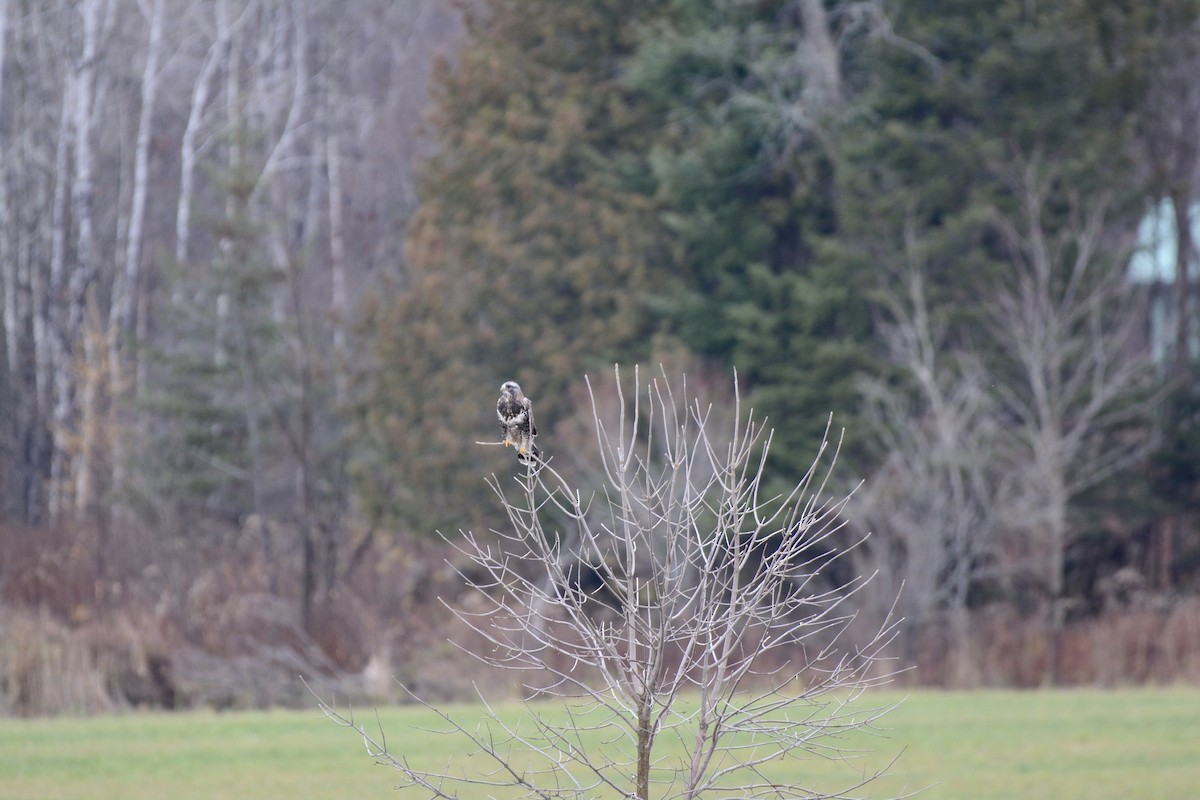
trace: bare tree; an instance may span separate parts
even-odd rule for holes
[[[1022,466],[1030,485],[1024,523],[1044,567],[1045,586],[1051,611],[1050,626],[1054,651],[1064,621],[1063,588],[1072,501],[1081,493],[1129,466],[1147,452],[1151,443],[1145,435],[1122,433],[1146,411],[1145,398],[1136,397],[1151,376],[1148,360],[1134,347],[1142,315],[1134,313],[1135,297],[1125,279],[1123,259],[1109,259],[1103,244],[1112,198],[1104,192],[1083,196],[1037,150],[1030,154],[1013,153],[1009,163],[992,167],[1017,200],[1014,211],[993,210],[992,225],[1003,240],[1013,268],[1011,278],[998,287],[991,310],[991,331],[1006,360],[1005,371],[995,376],[996,397],[1010,426],[1013,457]],[[1067,213],[1061,225],[1051,222],[1053,203],[1065,206]],[[1047,677],[1053,677],[1054,653],[1047,661]]]
[[[1008,271],[996,284],[984,311],[985,327],[970,333],[941,330],[927,307],[916,242],[906,241],[907,297],[893,300],[890,321],[882,326],[891,361],[908,380],[903,390],[880,380],[869,383],[867,394],[880,436],[889,454],[856,505],[857,521],[894,549],[873,555],[901,563],[906,615],[918,626],[932,613],[945,613],[950,624],[951,681],[968,681],[967,604],[969,590],[984,576],[1002,577],[998,569],[1023,574],[1044,592],[1049,647],[1044,678],[1052,681],[1069,598],[1065,598],[1066,558],[1077,497],[1142,458],[1152,442],[1136,425],[1147,409],[1149,365],[1135,345],[1140,316],[1132,306],[1137,301],[1125,281],[1120,248],[1110,249],[1105,238],[1112,227],[1111,197],[1103,192],[1085,195],[1036,149],[988,165],[1013,202],[1009,208],[992,207],[987,223],[1004,246]],[[1020,537],[1025,561],[1001,564],[995,556],[1002,536]]]
[[[529,676],[524,685],[537,696],[558,696],[566,709],[565,722],[529,706],[530,725],[511,725],[489,710],[484,728],[469,727],[443,714],[452,731],[467,738],[496,768],[486,775],[423,771],[322,701],[326,714],[361,733],[370,754],[434,797],[455,798],[462,783],[509,789],[524,797],[589,797],[609,790],[622,797],[843,797],[881,773],[859,770],[852,786],[831,793],[771,780],[770,762],[788,756],[846,757],[835,737],[850,730],[870,730],[883,710],[856,708],[861,691],[889,679],[879,659],[894,630],[890,622],[852,646],[853,601],[865,578],[841,586],[829,578],[829,567],[858,544],[842,541],[840,517],[845,501],[824,496],[829,472],[820,459],[785,497],[766,494],[771,431],[735,404],[731,421],[673,389],[665,374],[643,386],[636,370],[629,404],[616,375],[620,411],[615,419],[603,419],[592,402],[604,486],[588,494],[570,485],[548,462],[528,468],[511,496],[499,479],[490,481],[506,512],[505,525],[487,536],[465,533],[458,547],[469,560],[482,611],[457,613],[489,644],[484,662]],[[596,729],[608,732],[602,745],[589,744]]]
[[[880,325],[880,338],[888,344],[888,360],[904,378],[903,383],[872,377],[864,386],[867,414],[888,455],[853,499],[850,516],[861,529],[875,532],[882,547],[870,551],[867,562],[884,564],[883,602],[903,588],[900,607],[912,633],[905,641],[914,646],[924,625],[935,622],[947,625],[949,652],[947,680],[959,686],[971,683],[968,601],[971,588],[995,566],[996,549],[1010,509],[1018,501],[1025,486],[1023,471],[1004,459],[1001,438],[1004,434],[995,400],[988,391],[989,377],[977,356],[948,346],[946,326],[938,323],[927,303],[923,273],[914,263],[907,275],[907,296],[896,297],[888,304],[889,318]],[[910,233],[908,255],[911,263],[919,259]]]

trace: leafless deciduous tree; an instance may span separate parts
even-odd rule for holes
[[[1014,271],[996,293],[990,327],[1006,357],[1009,370],[996,378],[996,396],[1013,433],[1011,444],[1030,486],[1023,528],[1032,532],[1031,542],[1045,566],[1045,585],[1052,609],[1051,628],[1055,642],[1064,621],[1062,599],[1070,506],[1076,496],[1135,462],[1150,446],[1145,436],[1121,434],[1146,408],[1135,397],[1150,375],[1148,362],[1133,347],[1141,315],[1133,313],[1135,298],[1124,278],[1123,263],[1105,255],[1103,236],[1111,211],[1111,197],[1104,193],[1084,197],[1037,151],[1030,154],[1015,153],[1008,164],[993,167],[1017,198],[1014,212],[995,211],[992,224],[1005,243]],[[1065,203],[1069,213],[1061,227],[1049,223],[1051,202]],[[1046,669],[1055,669],[1051,658]]]
[[[886,566],[883,588],[884,599],[902,589],[900,608],[915,632],[928,623],[946,623],[952,651],[947,678],[954,684],[971,683],[968,637],[968,596],[974,583],[994,568],[997,543],[1012,508],[1024,489],[1023,473],[1003,457],[1003,428],[989,390],[989,377],[977,357],[948,347],[946,326],[937,323],[928,305],[922,272],[916,264],[908,270],[908,296],[892,299],[889,318],[881,324],[881,338],[888,343],[889,360],[907,380],[904,387],[879,377],[866,382],[868,418],[887,448],[888,456],[853,500],[850,517],[863,529],[885,534],[880,538],[893,546],[871,552],[869,560]]]
[[[1139,322],[1120,249],[1109,246],[1113,224],[1112,198],[1104,192],[1086,194],[1037,148],[1025,153],[1014,148],[1005,162],[991,161],[989,167],[1012,201],[1007,208],[992,207],[986,223],[1002,244],[1006,266],[984,310],[983,338],[942,330],[926,306],[918,242],[906,242],[907,296],[893,300],[891,319],[882,326],[892,364],[908,381],[904,390],[882,381],[869,384],[868,399],[889,454],[856,505],[857,521],[897,547],[891,554],[905,584],[904,614],[916,623],[930,613],[947,614],[958,659],[966,657],[966,601],[972,584],[996,565],[995,550],[1002,534],[1023,556],[1009,556],[1005,568],[1040,589],[1050,640],[1044,678],[1054,678],[1057,642],[1065,620],[1066,555],[1074,525],[1071,515],[1078,496],[1137,461],[1152,443],[1135,425],[1147,409],[1149,365],[1135,345]],[[951,679],[967,677],[952,668]]]
[[[505,525],[487,535],[464,534],[459,545],[470,563],[482,610],[458,614],[490,644],[484,661],[520,673],[531,696],[559,698],[563,714],[544,714],[541,706],[527,706],[529,720],[513,726],[491,711],[480,728],[443,716],[452,732],[467,738],[496,768],[488,774],[424,771],[324,703],[327,714],[362,734],[370,754],[434,797],[454,797],[468,783],[529,797],[588,797],[611,793],[623,797],[844,797],[880,773],[858,770],[848,786],[831,793],[773,782],[769,763],[785,756],[847,757],[837,738],[849,730],[870,730],[884,711],[856,706],[862,691],[889,678],[880,660],[894,629],[890,623],[850,644],[855,597],[865,578],[841,585],[829,579],[829,567],[856,546],[844,541],[839,520],[845,501],[824,496],[829,470],[819,459],[786,497],[765,494],[771,431],[750,415],[743,420],[736,402],[732,421],[673,390],[665,374],[643,386],[636,370],[629,402],[616,375],[620,410],[616,419],[603,419],[592,402],[604,484],[589,494],[571,486],[549,462],[528,468],[511,494],[499,479],[491,482],[506,511]]]

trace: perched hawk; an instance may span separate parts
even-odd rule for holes
[[[519,385],[512,381],[506,381],[501,388],[501,395],[497,402],[497,414],[504,436],[504,445],[516,447],[519,461],[524,464],[534,464],[541,454],[532,439],[538,434],[533,421],[531,401],[523,394]]]

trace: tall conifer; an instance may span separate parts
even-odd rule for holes
[[[421,205],[410,230],[407,251],[410,280],[395,302],[381,308],[377,394],[366,424],[391,451],[384,469],[368,469],[368,495],[421,525],[463,515],[463,499],[479,494],[479,477],[488,465],[508,467],[511,454],[476,447],[475,441],[496,438],[494,403],[503,380],[518,380],[534,400],[543,437],[569,409],[568,389],[585,371],[645,348],[647,291],[656,279],[652,198],[627,189],[627,178],[638,175],[638,143],[646,126],[620,77],[620,65],[634,45],[637,29],[661,3],[630,0],[563,3],[552,0],[496,0],[469,21],[469,40],[456,62],[438,73],[434,126],[441,149],[424,170]]]

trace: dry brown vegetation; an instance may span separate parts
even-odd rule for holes
[[[443,606],[475,602],[449,560],[455,558],[453,548],[426,539],[402,537],[377,540],[331,597],[321,598],[310,633],[300,625],[298,553],[266,568],[256,534],[246,531],[197,531],[188,537],[163,537],[144,528],[128,527],[101,536],[92,528],[29,530],[8,526],[0,534],[0,715],[88,714],[132,707],[183,708],[243,708],[310,704],[300,675],[350,701],[386,702],[404,699],[397,679],[426,700],[473,698],[476,684],[489,692],[504,692],[512,679],[485,667],[465,651],[483,641]],[[1062,685],[1109,686],[1148,683],[1200,682],[1200,600],[1151,592],[1130,581],[1099,614],[1067,622],[1055,671]],[[1043,618],[1000,603],[971,611],[966,651],[955,651],[947,623],[935,619],[917,628],[903,625],[892,655],[915,668],[899,677],[900,682],[928,686],[1032,686],[1040,684],[1051,648]],[[280,591],[268,591],[271,572]]]
[[[335,687],[341,696],[387,701],[398,691],[393,674],[433,699],[463,696],[477,676],[470,659],[444,641],[455,625],[437,598],[455,596],[461,587],[438,547],[422,542],[395,542],[375,550],[332,596],[321,599],[310,632],[301,627],[298,594],[299,558],[286,558],[266,569],[256,537],[228,530],[219,542],[211,531],[189,538],[164,539],[147,530],[133,527],[107,535],[108,551],[101,556],[101,538],[90,528],[31,531],[7,527],[0,531],[0,549],[6,556],[0,568],[0,714],[89,713],[134,706],[239,708],[303,704],[309,698],[298,677]],[[268,591],[269,570],[283,589],[278,593]]]

